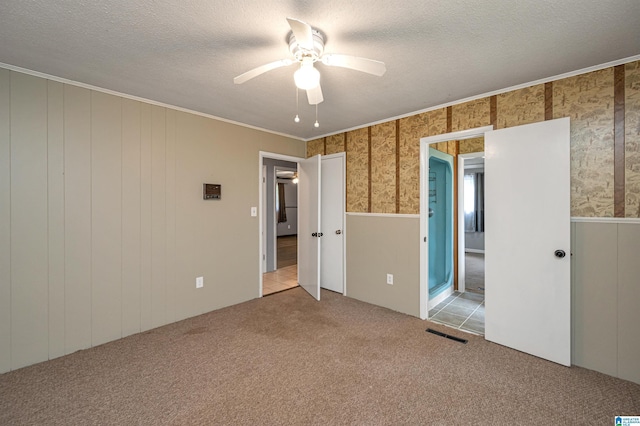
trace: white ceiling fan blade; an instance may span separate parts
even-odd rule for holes
[[[292,18],[287,18],[287,20],[295,37],[296,40],[300,47],[306,50],[313,50],[314,45],[313,42],[313,37],[312,30],[311,26],[306,23],[296,19]]]
[[[242,74],[234,78],[234,84],[241,84],[249,80],[262,74],[277,68],[290,65],[292,64],[292,60],[288,59],[281,60],[266,64],[253,69]]]
[[[364,58],[347,55],[337,54],[327,54],[322,56],[322,61],[325,65],[342,67],[359,71],[378,76],[384,75],[386,71],[385,63],[380,61]]]
[[[316,105],[322,102],[323,102],[323,96],[322,91],[320,86],[319,84],[316,88],[310,89],[306,91],[309,104],[312,105]]]

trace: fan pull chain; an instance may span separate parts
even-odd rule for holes
[[[299,90],[296,86],[296,115],[294,119],[295,124],[300,122],[299,114],[298,116],[299,108]]]
[[[317,128],[319,127],[318,116],[318,104],[314,105],[316,106],[316,120],[314,124],[314,127]]]

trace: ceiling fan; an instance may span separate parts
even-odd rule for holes
[[[234,84],[241,84],[264,73],[284,66],[288,66],[295,63],[299,64],[299,68],[294,74],[294,80],[297,87],[306,91],[309,104],[316,105],[324,101],[320,83],[320,73],[314,66],[314,62],[321,61],[324,65],[341,67],[355,70],[378,76],[382,76],[386,71],[385,62],[353,56],[340,54],[324,54],[324,37],[319,31],[312,28],[309,24],[293,18],[287,18],[291,31],[289,38],[289,49],[294,59],[283,59],[260,66],[244,73],[234,78]]]

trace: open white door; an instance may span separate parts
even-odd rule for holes
[[[485,222],[485,339],[555,362],[569,366],[571,362],[570,343],[570,139],[569,118],[553,120],[489,132],[485,133],[485,202],[488,207]]]
[[[298,168],[298,280],[299,284],[316,299],[320,300],[320,224],[320,180],[321,174],[320,155],[298,162]]]

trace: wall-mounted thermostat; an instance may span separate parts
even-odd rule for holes
[[[203,184],[203,198],[204,200],[215,199],[221,199],[221,185],[217,184],[205,184],[207,183]]]

